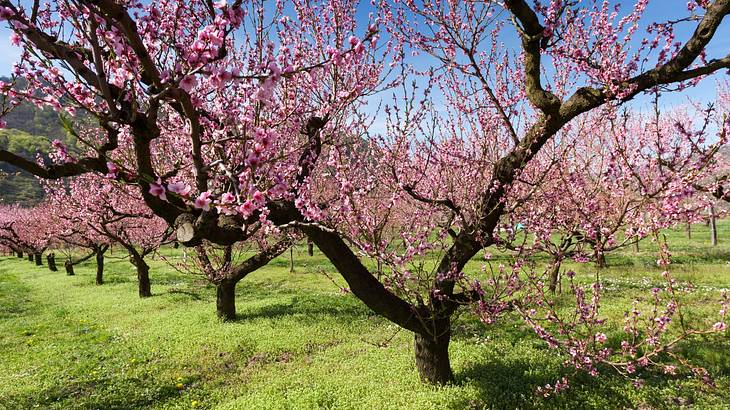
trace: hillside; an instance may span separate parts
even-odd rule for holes
[[[29,104],[21,104],[8,113],[3,119],[7,124],[6,129],[0,129],[0,148],[19,154],[29,159],[34,159],[39,152],[46,160],[50,144],[53,139],[59,139],[73,146],[73,142],[62,127],[57,113],[50,109],[41,109]],[[16,203],[31,204],[36,203],[43,198],[43,191],[34,176],[7,164],[0,163],[0,203]],[[8,79],[0,77],[0,81],[9,81]]]

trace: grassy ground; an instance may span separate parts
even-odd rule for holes
[[[198,277],[178,273],[159,260],[152,262],[153,298],[138,299],[134,272],[127,260],[108,260],[105,286],[94,286],[92,262],[77,267],[77,276],[52,273],[25,260],[2,257],[0,265],[0,409],[138,408],[305,409],[313,408],[410,409],[453,408],[667,408],[685,405],[700,408],[730,408],[730,342],[727,337],[702,340],[683,349],[696,363],[707,367],[716,378],[718,388],[709,390],[692,379],[646,373],[647,386],[637,390],[630,382],[614,374],[597,380],[579,376],[568,392],[548,399],[536,398],[533,390],[562,376],[561,361],[518,322],[507,319],[494,326],[482,326],[466,313],[458,319],[451,349],[452,364],[457,378],[457,385],[440,388],[420,384],[413,362],[412,335],[375,316],[353,296],[343,294],[320,270],[328,271],[339,285],[345,284],[320,255],[308,258],[303,248],[295,251],[296,273],[289,274],[287,258],[281,258],[245,279],[238,287],[238,321],[221,324],[214,316],[214,290]],[[709,248],[707,228],[695,225],[691,241],[681,232],[670,233],[674,262],[672,273],[681,281],[692,281],[698,289],[685,297],[694,321],[702,321],[717,313],[717,290],[730,288],[730,224],[722,223],[719,247]],[[654,245],[646,241],[637,255],[629,250],[608,256],[610,267],[601,274],[607,289],[603,305],[608,316],[619,319],[630,303],[660,281]],[[589,265],[574,265],[583,281],[589,281],[595,270]],[[165,250],[172,257],[180,251]]]

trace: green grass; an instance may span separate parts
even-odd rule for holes
[[[696,363],[707,367],[716,378],[718,388],[709,390],[693,379],[646,373],[647,386],[636,390],[631,382],[608,372],[600,380],[579,375],[566,393],[546,399],[535,397],[534,388],[563,376],[562,361],[517,320],[508,318],[493,326],[482,326],[467,312],[459,316],[454,328],[451,356],[457,384],[440,388],[420,384],[413,360],[412,335],[373,314],[354,297],[338,291],[343,283],[319,252],[310,258],[300,247],[295,251],[296,272],[290,275],[286,256],[242,280],[237,289],[238,321],[223,324],[215,318],[214,289],[199,277],[178,273],[160,260],[152,261],[153,298],[138,299],[133,268],[125,259],[107,259],[106,285],[94,286],[94,266],[90,261],[77,267],[77,276],[65,276],[16,258],[0,257],[0,408],[84,409],[141,408],[299,409],[568,408],[672,408],[683,404],[703,408],[730,408],[730,343],[727,337],[705,339],[681,347]],[[685,297],[692,321],[705,322],[718,312],[714,299],[720,289],[730,289],[730,224],[722,223],[719,246],[710,250],[706,228],[695,225],[692,240],[685,239],[683,231],[669,232],[674,260],[671,273],[680,281],[692,281],[698,289]],[[632,301],[660,282],[654,245],[645,240],[638,255],[629,250],[608,255],[609,268],[600,272],[606,287],[604,314],[618,320]],[[596,272],[591,265],[569,264],[587,284]],[[179,257],[180,250],[165,249],[168,258]],[[329,271],[336,284],[320,273]]]

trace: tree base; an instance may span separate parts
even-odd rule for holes
[[[235,283],[223,282],[216,285],[216,306],[217,316],[224,321],[230,321],[235,320],[236,315],[235,298]]]
[[[448,350],[450,335],[448,329],[445,334],[437,338],[430,335],[421,335],[416,333],[414,342],[416,364],[421,380],[426,383],[437,385],[444,385],[454,382],[454,377],[450,365]]]

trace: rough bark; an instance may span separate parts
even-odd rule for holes
[[[557,286],[559,279],[559,274],[561,265],[561,261],[555,261],[552,266],[550,271],[549,280],[549,289],[553,294],[556,292]]]
[[[448,350],[450,339],[450,319],[438,319],[436,329],[442,333],[435,335],[415,333],[414,342],[415,358],[416,364],[421,380],[431,384],[444,385],[453,382],[454,378],[453,373],[451,369]]]
[[[131,260],[137,271],[138,285],[138,289],[139,297],[141,298],[152,297],[151,288],[151,284],[149,276],[149,266],[144,260],[141,255],[137,255],[133,254]]]
[[[149,266],[143,261],[137,268],[139,287],[139,294],[140,298],[152,297],[151,289],[151,285],[149,275]]]
[[[67,259],[64,263],[64,265],[66,272],[68,276],[71,276],[75,274],[74,269],[74,265],[72,260],[71,259]]]
[[[225,280],[216,284],[216,301],[217,315],[221,320],[226,321],[234,320],[236,315],[235,298],[235,288],[238,281],[225,281]]]
[[[58,271],[55,260],[55,254],[51,252],[46,255],[48,269],[52,271]]]
[[[104,252],[100,250],[95,253],[96,263],[96,284],[98,285],[102,285],[103,283],[104,261]]]

